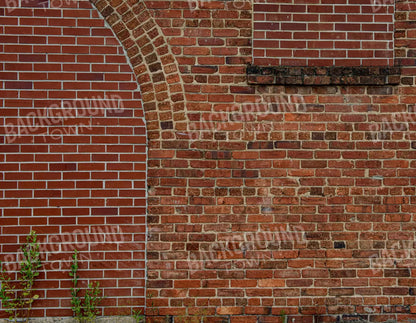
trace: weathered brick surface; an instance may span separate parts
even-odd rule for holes
[[[177,178],[158,179],[149,199],[151,217],[148,255],[148,293],[152,294],[151,302],[159,309],[148,313],[178,315],[204,305],[210,315],[238,322],[276,322],[282,311],[297,320],[305,322],[359,319],[384,321],[388,319],[403,320],[412,316],[413,291],[404,289],[409,285],[406,271],[413,262],[408,256],[413,252],[412,218],[414,214],[412,178],[405,174],[411,170],[414,113],[412,44],[408,37],[413,25],[409,5],[396,2],[396,66],[403,68],[400,87],[388,85],[387,73],[381,73],[384,80],[375,80],[374,70],[361,80],[344,82],[349,86],[296,86],[277,86],[267,78],[252,85],[244,73],[249,62],[265,65],[278,65],[272,53],[263,61],[256,61],[256,44],[250,52],[256,30],[251,30],[252,6],[245,2],[235,3],[219,2],[193,2],[193,11],[186,8],[179,14],[181,2],[151,3],[152,9],[176,56],[182,76],[187,99],[188,133],[178,133],[177,151],[168,156],[176,159],[159,162],[167,174],[175,174]],[[391,46],[384,62],[366,54],[359,60],[344,60],[341,65],[393,65]],[[295,227],[304,231],[304,239],[296,240]],[[158,192],[176,196],[181,198],[167,199],[158,196]],[[343,84],[338,77],[334,84]],[[392,37],[390,21],[389,30],[388,37]],[[335,63],[331,61],[324,69]]]
[[[334,66],[328,67],[267,67],[252,65],[247,66],[247,80],[249,84],[268,85],[360,85],[387,85],[389,84],[396,85],[400,83],[400,67],[392,67],[388,68],[378,67],[338,67]]]
[[[46,108],[45,104],[34,105],[36,101],[61,99],[85,91],[113,91],[128,96],[129,108],[124,116],[104,115],[92,134],[68,137],[75,142],[37,142],[41,134],[21,137],[33,141],[3,144],[2,255],[12,254],[32,226],[44,237],[81,225],[89,227],[119,224],[129,241],[122,249],[89,248],[94,257],[84,274],[104,282],[110,296],[103,306],[107,314],[116,313],[121,307],[140,306],[143,295],[144,242],[144,209],[147,204],[147,313],[151,322],[163,322],[166,318],[209,317],[210,322],[277,322],[283,312],[296,322],[322,322],[353,319],[377,321],[414,319],[414,245],[415,187],[414,173],[415,125],[414,66],[415,4],[398,1],[395,5],[395,65],[402,67],[400,85],[298,85],[250,84],[246,73],[247,63],[253,63],[252,2],[206,1],[100,1],[93,2],[120,41],[133,68],[127,65],[122,49],[96,12],[86,5],[81,9],[16,9],[13,14],[2,8],[2,123],[13,122],[27,109]],[[35,315],[70,315],[67,285],[59,285],[63,273],[47,271],[39,286],[49,298],[38,304]],[[96,37],[80,36],[82,27],[91,30],[93,21],[104,29]],[[100,54],[104,63],[113,58],[119,71],[106,70],[112,65],[87,61]],[[62,88],[66,74],[72,75],[74,88]],[[144,166],[146,133],[148,141],[147,162],[147,185]],[[106,45],[103,53],[95,47],[100,39]],[[78,23],[71,28],[58,26],[73,21]],[[100,88],[81,89],[82,84],[90,84]],[[86,27],[81,24],[86,12],[89,20]],[[47,79],[59,72],[59,81]],[[24,25],[27,16],[37,18]],[[136,91],[135,74],[141,95]]]

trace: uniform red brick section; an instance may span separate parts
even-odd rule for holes
[[[130,314],[130,307],[144,307],[145,267],[146,161],[146,132],[142,96],[134,73],[119,42],[97,11],[88,1],[66,2],[67,7],[37,8],[2,8],[1,25],[1,158],[1,258],[6,269],[12,270],[16,259],[16,251],[31,229],[38,233],[44,266],[38,284],[40,299],[34,305],[33,316],[71,316],[68,272],[73,248],[80,250],[82,286],[86,285],[87,279],[99,281],[106,297],[102,304],[102,314]]]
[[[318,1],[314,0],[302,1],[272,1],[264,0],[255,2],[254,11],[253,57],[255,65],[310,66],[384,66],[393,65],[394,50],[393,45],[394,1],[380,1],[360,0],[351,2],[346,0],[332,1]]]
[[[365,319],[376,321],[415,319],[414,258],[415,182],[414,178],[416,139],[414,134],[415,106],[415,5],[397,1],[395,17],[395,56],[402,69],[400,85],[301,85],[281,86],[264,83],[248,84],[247,64],[253,62],[253,7],[251,2],[219,1],[113,1],[94,3],[125,48],[139,83],[147,124],[148,146],[147,180],[147,271],[146,310],[149,322],[179,321],[204,316],[207,322],[280,322],[282,312],[295,322],[335,322],[341,319]],[[109,275],[111,296],[105,303],[106,314],[117,313],[116,306],[142,300],[142,294],[130,295],[131,290],[143,294],[142,279],[130,279],[143,273],[143,247],[133,244],[143,239],[142,227],[129,222],[143,218],[134,214],[118,214],[132,198],[141,202],[145,199],[143,169],[121,171],[117,158],[134,153],[118,151],[125,146],[114,142],[114,137],[144,140],[142,129],[134,129],[142,116],[135,105],[130,116],[99,118],[107,125],[106,132],[88,135],[90,143],[75,143],[87,151],[89,159],[80,162],[85,153],[59,151],[72,145],[39,144],[35,147],[46,152],[32,152],[34,144],[14,143],[4,145],[4,191],[19,195],[3,197],[2,230],[19,230],[21,240],[31,225],[41,229],[59,230],[51,220],[57,218],[70,222],[59,226],[87,225],[90,219],[125,226],[132,245],[122,250],[99,250],[99,245],[91,247],[97,256],[107,255],[104,272],[99,261],[92,261],[84,274],[104,282],[103,273]],[[23,69],[41,76],[38,67],[47,64],[65,65],[64,60],[75,56],[60,57],[58,62],[43,61],[43,52],[32,52],[47,37],[31,23],[29,29],[37,34],[26,38],[27,29],[13,29],[2,37],[2,49],[20,39],[19,51],[7,52],[6,58],[15,60],[13,66],[2,61],[3,103],[20,100],[9,105],[3,118],[16,119],[25,104],[32,108],[32,98],[18,98],[25,93],[42,95],[36,77],[20,78]],[[69,303],[59,283],[61,272],[52,272],[48,278],[50,303],[42,302],[36,315],[70,315]],[[91,70],[78,62],[68,73],[84,80],[74,84],[102,84],[98,79],[112,72]],[[17,242],[14,232],[1,238],[4,256],[15,251]],[[90,194],[91,198],[58,197],[72,190],[62,185],[72,181],[81,184],[75,194]],[[45,92],[67,97],[80,88],[62,90],[51,81]],[[4,17],[3,34],[7,26],[17,27],[14,18],[31,14],[29,9]],[[51,179],[31,179],[42,167]],[[142,196],[120,195],[135,185]],[[110,205],[92,205],[90,201],[104,199],[115,202]],[[142,159],[142,142],[132,144]],[[79,51],[90,50],[91,46],[76,42]],[[120,47],[118,52],[121,66],[127,64]],[[36,164],[30,158],[40,153],[44,159]],[[113,122],[124,118],[132,123],[126,126]],[[20,207],[20,203],[35,203],[48,205]],[[70,51],[75,44],[63,44],[58,47]],[[129,80],[125,83],[134,84],[132,71],[128,69]],[[132,128],[135,136],[127,136],[123,132]],[[99,184],[111,183],[107,190],[101,190]],[[68,217],[55,212],[69,209]],[[57,16],[56,20],[82,19]],[[265,62],[275,65],[275,55]],[[92,180],[78,178],[89,173]],[[122,269],[115,265],[123,257]],[[64,310],[54,311],[61,302]],[[42,209],[36,218],[31,212]],[[146,205],[133,205],[142,211]]]

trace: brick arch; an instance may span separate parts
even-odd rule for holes
[[[149,11],[144,1],[102,0],[90,0],[114,32],[123,46],[132,65],[138,81],[140,85],[146,118],[149,139],[162,139],[173,138],[168,134],[171,129],[181,130],[180,121],[185,121],[184,110],[184,98],[183,89],[179,72],[175,59],[171,53],[165,38]],[[167,130],[165,135],[160,135],[160,130]]]

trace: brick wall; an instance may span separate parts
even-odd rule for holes
[[[393,65],[394,41],[393,25],[394,21],[394,1],[371,1],[367,0],[353,1],[266,1],[256,1],[253,9],[254,13],[253,56],[255,64],[264,65],[339,66],[382,66]]]
[[[206,316],[213,322],[276,322],[283,312],[296,322],[316,322],[335,321],[340,318],[361,318],[375,321],[414,319],[414,230],[415,198],[414,177],[415,117],[414,74],[415,56],[413,3],[399,2],[395,3],[395,64],[401,66],[401,85],[303,85],[247,84],[247,64],[253,62],[253,5],[249,2],[207,1],[161,1],[129,2],[100,0],[94,3],[118,38],[126,51],[140,87],[147,128],[148,147],[147,250],[147,313],[151,322],[163,321],[167,316]],[[123,218],[109,213],[104,219],[117,222]],[[22,208],[9,206],[15,213]],[[105,135],[109,146],[113,139]],[[17,214],[14,221],[25,219]],[[136,265],[127,267],[134,273]],[[16,222],[6,227],[16,228]]]
[[[146,184],[146,131],[141,96],[134,73],[119,42],[101,17],[88,1],[65,2],[66,7],[47,5],[33,8],[34,4],[27,3],[27,7],[7,7],[1,9],[1,134],[1,251],[4,270],[11,272],[17,269],[15,261],[21,261],[22,254],[16,251],[30,230],[36,230],[41,247],[42,271],[37,286],[40,290],[40,301],[35,302],[33,316],[71,316],[69,271],[73,249],[80,250],[80,268],[81,286],[85,287],[89,280],[99,281],[104,290],[103,314],[129,314],[131,305],[140,306],[144,305]]]

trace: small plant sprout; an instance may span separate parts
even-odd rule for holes
[[[139,309],[137,310],[132,310],[132,315],[136,323],[139,323],[144,322],[145,316],[143,315],[141,310]]]

